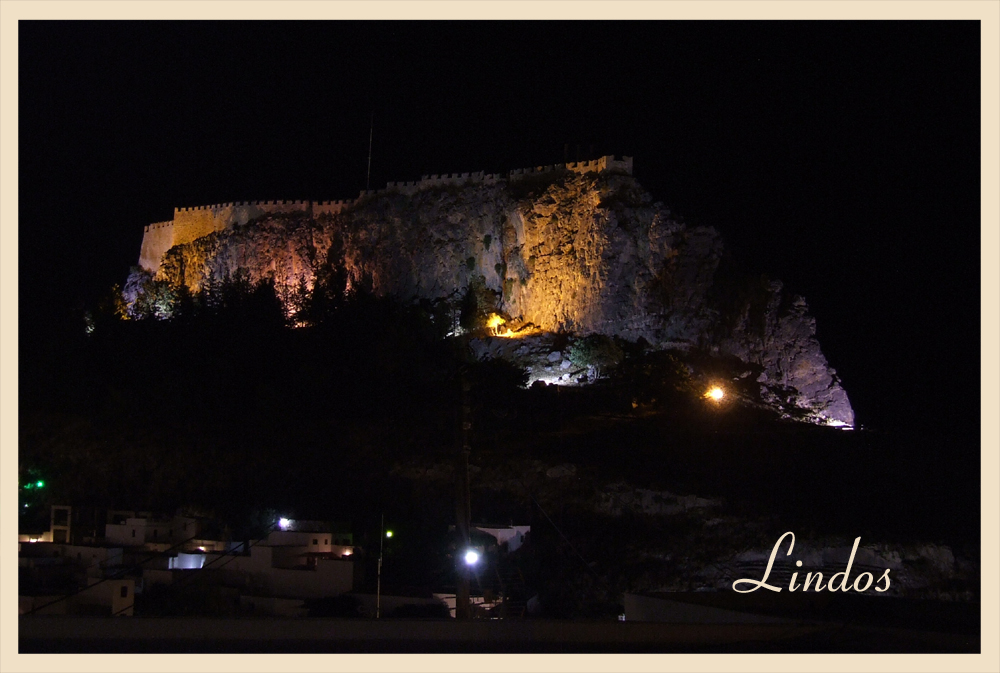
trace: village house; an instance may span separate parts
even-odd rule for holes
[[[20,614],[101,614],[132,615],[134,595],[155,584],[171,585],[179,578],[190,578],[192,572],[202,572],[202,585],[235,589],[251,609],[259,602],[270,611],[289,613],[290,607],[302,606],[303,600],[337,596],[353,589],[353,535],[325,522],[282,519],[265,539],[238,542],[205,538],[202,520],[189,516],[157,517],[148,512],[108,511],[103,537],[90,534],[93,544],[73,544],[72,507],[53,506],[50,530],[37,534],[19,535]]]

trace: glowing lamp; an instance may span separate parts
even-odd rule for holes
[[[725,394],[724,390],[720,387],[714,386],[705,393],[705,398],[710,399],[716,402],[720,401],[724,398]]]
[[[393,537],[393,533],[391,530],[387,530],[389,531],[386,531],[386,538],[391,538]]]
[[[492,334],[496,336],[511,336],[512,334],[509,329],[505,326],[506,320],[499,315],[494,313],[487,320],[486,325]]]
[[[292,522],[291,520],[283,517],[280,518],[278,523],[279,527],[283,530],[287,530],[291,526]]]
[[[464,560],[467,565],[472,566],[476,564],[479,559],[479,554],[473,550],[469,550],[465,553]]]
[[[41,480],[38,480],[35,485],[39,488],[43,488],[45,484],[45,482]]]

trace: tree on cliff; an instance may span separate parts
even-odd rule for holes
[[[85,329],[88,334],[100,330],[105,330],[122,321],[130,319],[128,304],[125,298],[120,285],[116,284],[97,302],[95,309],[84,311],[84,317]]]
[[[594,366],[599,375],[605,375],[620,364],[624,358],[624,353],[621,347],[610,337],[599,334],[594,334],[574,340],[567,350],[567,356],[571,363],[579,367]]]
[[[285,325],[285,312],[281,301],[277,293],[273,279],[264,277],[254,283],[245,269],[240,269],[234,274],[225,276],[218,284],[208,286],[203,289],[204,302],[210,314],[218,321],[235,325],[262,327],[273,327]]]
[[[485,279],[482,275],[473,275],[470,279],[468,288],[462,300],[460,318],[460,324],[466,331],[472,331],[484,327],[489,316],[496,311],[499,298],[498,294],[487,287]]]
[[[150,276],[143,281],[131,309],[132,316],[138,319],[145,319],[149,318],[164,319],[171,318],[178,298],[177,289],[166,281],[154,279]]]
[[[343,244],[339,237],[334,237],[325,261],[315,269],[313,289],[303,307],[303,320],[311,324],[322,324],[331,320],[345,304],[347,291],[347,274],[343,262]]]

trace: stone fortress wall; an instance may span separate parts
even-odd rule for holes
[[[238,202],[188,208],[174,208],[174,246],[187,243],[212,233],[230,228],[237,225],[243,225],[266,214],[279,213],[310,212],[311,201],[257,201],[253,202]]]
[[[244,201],[185,208],[175,208],[172,220],[145,226],[139,261],[139,266],[153,274],[157,271],[164,256],[171,247],[188,243],[204,236],[248,223],[269,214],[286,213],[301,213],[314,217],[339,213],[365,199],[380,193],[391,192],[412,195],[423,189],[445,186],[459,186],[467,184],[495,184],[505,180],[510,182],[542,174],[565,171],[581,173],[613,171],[632,175],[633,157],[624,156],[620,161],[609,155],[593,160],[510,170],[506,175],[481,172],[425,175],[418,181],[387,183],[386,189],[362,191],[357,199],[330,201]]]
[[[174,222],[172,220],[151,224],[145,227],[140,253],[139,266],[151,272],[155,272],[167,250],[173,246],[173,238]]]

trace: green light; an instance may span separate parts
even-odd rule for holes
[[[393,537],[393,533],[390,529],[389,531],[386,531],[386,536],[387,538],[391,538]]]
[[[45,483],[44,481],[40,480],[36,482],[36,486],[39,488],[40,488],[44,487]]]
[[[30,484],[26,484],[22,487],[25,489],[29,489],[33,488],[33,484],[32,484],[28,483]]]

